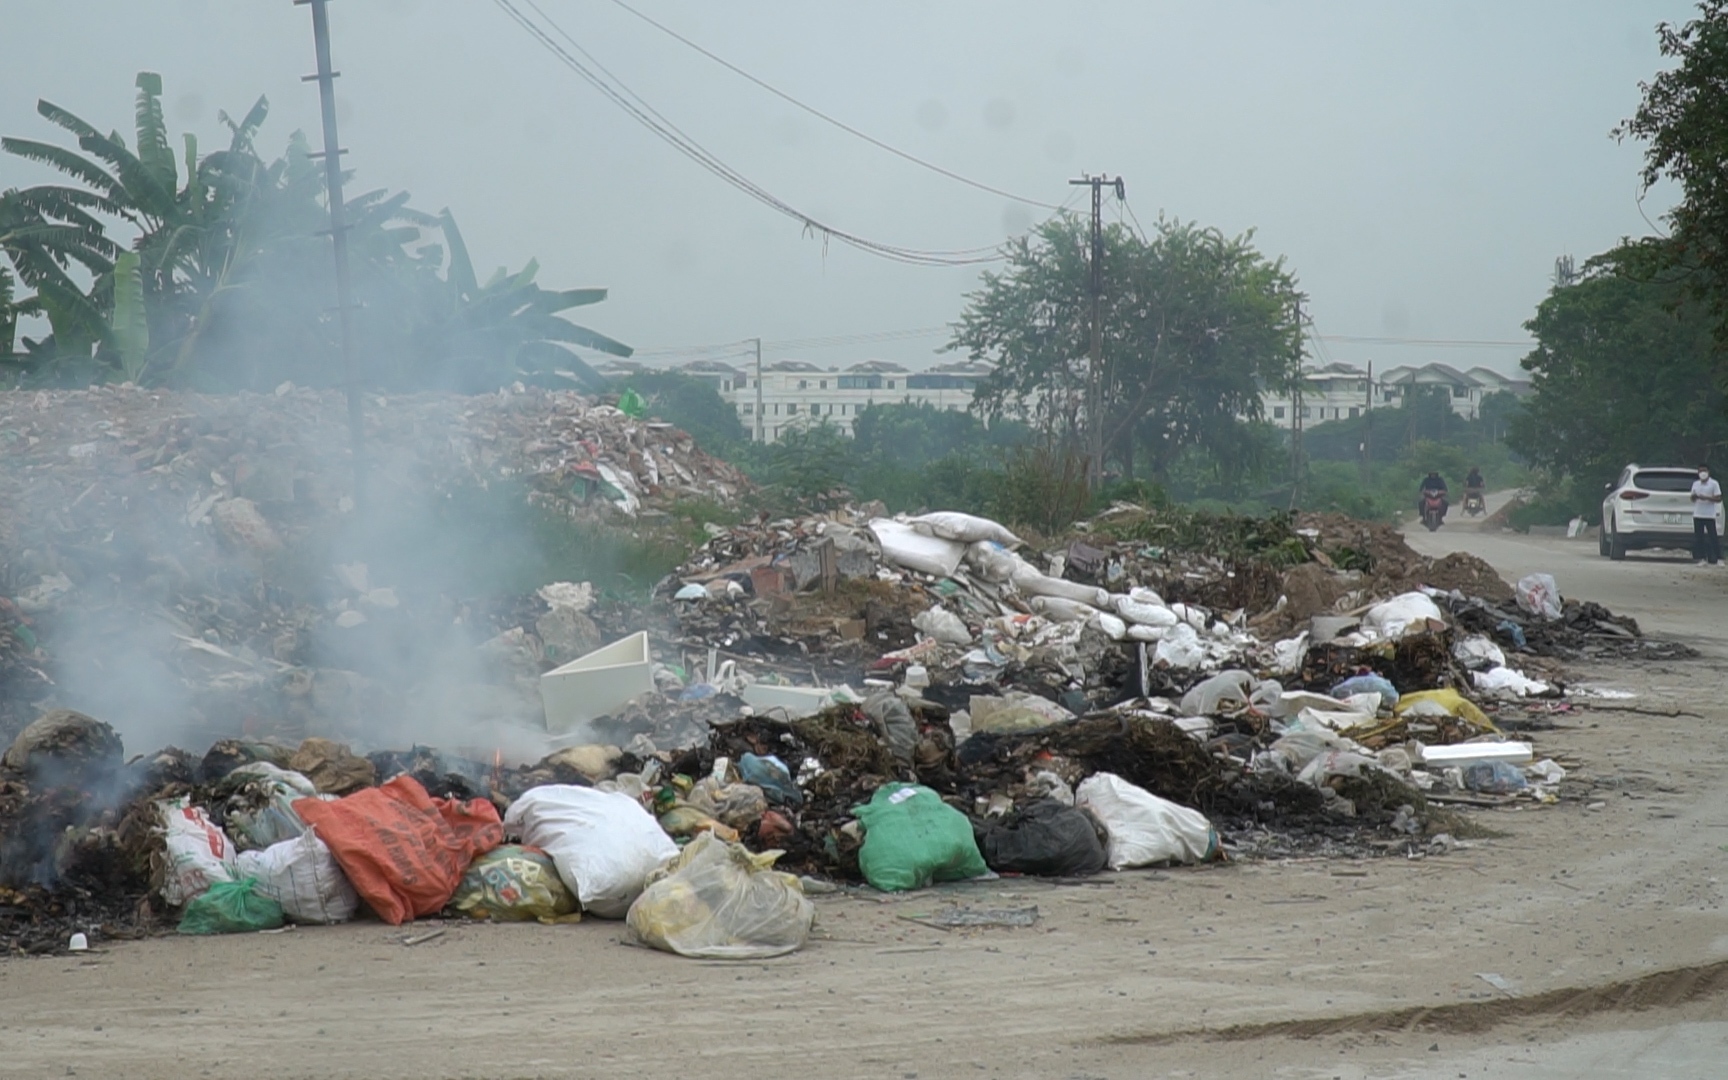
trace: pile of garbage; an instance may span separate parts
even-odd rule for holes
[[[1647,649],[1635,623],[1562,598],[1554,579],[1535,574],[1510,588],[1467,556],[1427,562],[1373,528],[1301,519],[1255,526],[1186,524],[1160,533],[1153,514],[1119,509],[1089,523],[1055,551],[1035,551],[1001,523],[953,512],[894,518],[867,506],[798,519],[719,526],[641,610],[600,602],[586,584],[556,583],[495,605],[490,642],[517,701],[535,696],[547,751],[531,764],[505,764],[505,750],[356,752],[330,737],[284,738],[293,726],[252,727],[277,734],[216,740],[201,758],[172,748],[128,761],[108,725],[61,708],[25,727],[0,765],[0,942],[30,952],[172,924],[188,934],[369,915],[394,924],[434,914],[560,922],[623,917],[637,941],[689,956],[774,956],[806,941],[816,912],[804,892],[810,877],[862,882],[890,892],[995,873],[1079,877],[1105,870],[1306,852],[1424,856],[1449,850],[1458,807],[1553,801],[1566,771],[1496,723],[1496,712],[1566,693],[1550,659],[1610,639]],[[379,610],[362,568],[343,568],[357,611]],[[494,730],[476,713],[469,748]]]
[[[439,506],[455,492],[500,490],[564,519],[634,525],[688,498],[730,504],[747,483],[735,468],[698,450],[688,435],[666,424],[640,420],[572,392],[517,388],[486,396],[367,396],[364,409],[368,515],[356,515],[345,399],[340,393],[282,387],[274,394],[201,395],[112,385],[80,391],[0,392],[0,645],[0,737],[9,737],[56,697],[55,684],[98,657],[136,656],[163,680],[184,685],[185,708],[209,718],[212,737],[248,717],[282,730],[301,720],[312,697],[357,719],[396,696],[379,675],[330,658],[403,651],[398,640],[412,626],[462,625],[460,648],[469,652],[519,622],[520,611],[475,610],[467,597],[447,596],[407,559],[381,582],[361,563],[307,565],[338,536],[351,546],[404,549],[377,536],[392,520],[417,543],[458,526],[399,525],[408,512]],[[594,646],[587,640],[552,642],[544,654],[561,662]],[[536,596],[510,600],[532,620],[552,610]]]

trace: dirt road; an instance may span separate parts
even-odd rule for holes
[[[1728,848],[1728,665],[1720,616],[1728,575],[1646,558],[1613,565],[1576,542],[1503,538],[1451,527],[1413,540],[1430,550],[1473,549],[1511,577],[1532,568],[1553,571],[1566,594],[1597,599],[1710,652],[1703,661],[1579,672],[1593,683],[1634,691],[1643,714],[1597,708],[1537,736],[1539,752],[1576,762],[1588,794],[1553,807],[1476,816],[1501,834],[1438,858],[1284,862],[1110,875],[1076,886],[997,880],[890,898],[852,891],[818,898],[818,937],[806,951],[770,963],[699,963],[623,946],[621,926],[597,920],[570,927],[452,925],[444,936],[409,948],[402,939],[427,929],[364,924],[211,940],[165,939],[121,945],[87,957],[0,962],[0,1076],[321,1078],[732,1077],[1339,1077],[1719,1077],[1728,1054],[1728,890],[1722,881]],[[941,932],[913,921],[952,900],[995,906],[1037,904],[1042,920],[1032,929]]]

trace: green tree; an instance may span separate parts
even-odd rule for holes
[[[939,408],[929,402],[869,404],[858,415],[853,425],[854,445],[857,456],[862,460],[917,470],[930,463],[952,457],[966,457],[1000,463],[1002,451],[1027,442],[1031,433],[1025,424],[1003,417],[988,425],[974,413]]]
[[[1617,136],[1638,138],[1647,144],[1642,179],[1646,190],[1665,178],[1677,184],[1682,197],[1667,216],[1673,230],[1672,240],[1650,239],[1622,251],[1621,262],[1646,274],[1661,271],[1683,280],[1689,294],[1705,303],[1718,320],[1717,332],[1728,338],[1728,0],[1700,0],[1698,17],[1680,25],[1664,22],[1656,27],[1660,51],[1679,63],[1640,85],[1642,100],[1634,115],[1614,129]]]
[[[1712,337],[1714,321],[1700,303],[1687,301],[1685,284],[1670,280],[1651,280],[1626,267],[1642,264],[1643,251],[1626,244],[1589,261],[1577,283],[1553,289],[1526,326],[1539,342],[1522,365],[1533,374],[1534,394],[1512,424],[1507,441],[1516,451],[1554,477],[1606,481],[1629,461],[1684,465],[1721,456],[1728,443],[1728,404],[1714,375],[1718,356]]]
[[[691,435],[705,451],[723,456],[735,453],[748,442],[749,434],[735,411],[708,382],[679,372],[641,372],[630,377],[614,380],[609,388],[618,393],[628,388],[634,389],[646,399],[651,415],[671,423]]]
[[[1233,238],[1190,223],[1162,219],[1146,239],[1118,225],[1105,230],[1101,393],[1090,410],[1088,227],[1073,216],[1054,219],[1010,244],[1005,271],[985,274],[983,288],[970,295],[949,347],[995,364],[995,372],[980,387],[974,406],[986,416],[1020,416],[1063,445],[1082,446],[1097,428],[1110,461],[1131,477],[1142,454],[1159,477],[1188,445],[1221,449],[1240,435],[1240,418],[1258,419],[1262,388],[1289,385],[1299,360],[1295,281],[1279,260],[1269,260],[1254,248],[1251,234]]]

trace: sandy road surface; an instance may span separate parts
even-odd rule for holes
[[[1597,786],[1589,801],[1479,817],[1505,834],[1440,858],[1286,862],[1112,875],[1078,886],[1000,880],[893,898],[851,893],[819,898],[819,938],[800,954],[764,964],[698,963],[623,946],[620,925],[598,921],[558,928],[459,925],[422,946],[400,944],[414,929],[367,923],[270,935],[123,944],[98,955],[0,962],[0,1076],[326,1078],[729,1076],[1129,1078],[1154,1076],[1401,1077],[1721,1077],[1728,1054],[1728,780],[1728,665],[1720,615],[1728,576],[1646,558],[1617,565],[1594,557],[1594,544],[1504,538],[1451,527],[1414,539],[1428,550],[1473,549],[1512,577],[1531,568],[1553,571],[1567,594],[1598,599],[1710,651],[1703,661],[1579,673],[1638,694],[1638,707],[1696,713],[1673,717],[1593,710],[1538,738],[1540,752],[1572,757]],[[908,920],[954,899],[997,906],[1037,903],[1043,919],[1034,929],[938,932]]]

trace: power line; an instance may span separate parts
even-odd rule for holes
[[[1528,349],[1532,347],[1533,341],[1462,339],[1434,339],[1395,337],[1379,337],[1340,335],[1323,335],[1323,340],[1342,343],[1407,346],[1427,346],[1453,348],[1511,348]]]
[[[558,59],[645,128],[709,172],[768,207],[799,222],[808,231],[820,234],[825,240],[831,238],[871,254],[906,264],[932,266],[969,266],[1001,261],[1001,245],[961,250],[921,250],[875,241],[828,225],[796,209],[738,172],[690,137],[617,78],[531,0],[524,2],[588,61],[586,65],[509,0],[493,2]]]
[[[878,148],[928,170],[971,187],[1017,202],[1053,211],[1061,209],[1058,205],[1022,196],[975,180],[907,152],[874,137],[794,97],[741,68],[621,0],[610,0],[618,7],[744,79],[809,114]]]
[[[859,344],[869,344],[944,335],[951,331],[951,326],[938,326],[789,339],[763,340],[763,350],[817,349]],[[652,358],[684,356],[703,356],[723,350],[738,349],[751,343],[754,339],[701,345],[688,345],[640,348],[633,353],[633,358]],[[740,351],[727,355],[747,355]]]

